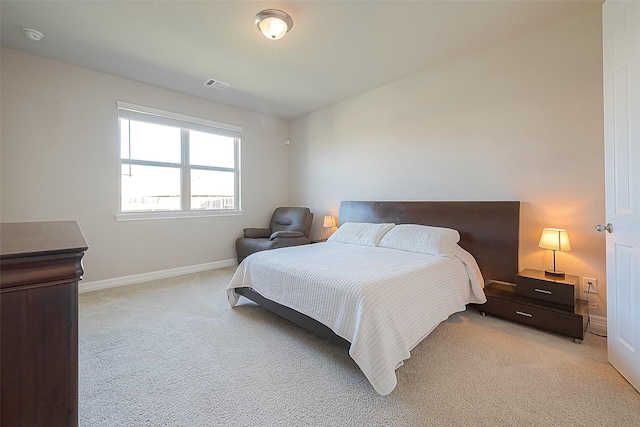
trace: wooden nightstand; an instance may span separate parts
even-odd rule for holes
[[[586,307],[586,302],[576,298],[576,291],[579,277],[567,275],[563,278],[548,276],[541,271],[526,269],[517,275],[515,284],[503,282],[489,281],[484,289],[487,300],[486,304],[478,305],[478,310],[483,314],[490,314],[520,323],[571,337],[577,342],[583,340],[587,324]]]

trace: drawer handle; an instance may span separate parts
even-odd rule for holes
[[[547,290],[535,288],[534,291],[537,292],[551,295],[552,293],[552,292]]]
[[[534,316],[530,314],[525,312],[517,311],[516,310],[516,314],[527,317],[532,317]]]

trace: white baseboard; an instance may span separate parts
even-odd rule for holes
[[[590,327],[591,331],[600,335],[607,335],[607,318],[602,316],[590,315]]]
[[[81,293],[134,284],[148,281],[172,277],[233,266],[237,265],[237,261],[233,259],[214,262],[158,271],[127,276],[90,282],[80,282],[78,288],[78,292]]]

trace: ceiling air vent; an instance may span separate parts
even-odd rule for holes
[[[221,90],[223,90],[229,87],[231,85],[230,84],[219,80],[213,79],[209,79],[203,84],[206,86],[214,88]]]

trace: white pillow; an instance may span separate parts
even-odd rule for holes
[[[453,254],[454,249],[460,239],[459,231],[453,229],[413,224],[402,224],[396,226],[383,236],[379,244],[380,247],[388,248],[439,256]]]
[[[396,225],[392,223],[383,223],[379,224],[373,223],[360,223],[348,222],[341,225],[328,239],[328,241],[373,246],[377,246],[384,235]]]

